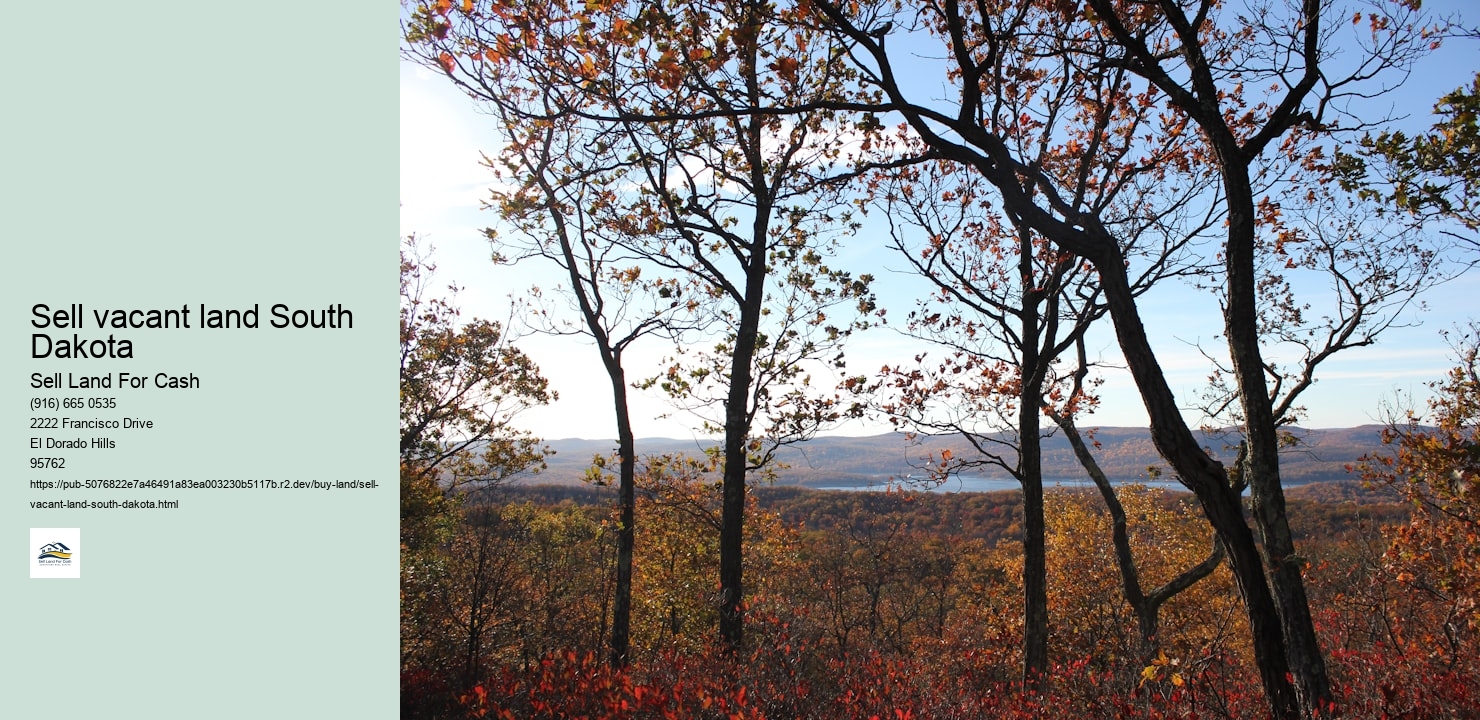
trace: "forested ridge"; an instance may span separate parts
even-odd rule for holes
[[[928,459],[946,448],[957,454],[970,452],[969,444],[953,436],[910,436],[900,433],[858,437],[821,436],[777,451],[778,483],[811,486],[883,485],[892,481],[929,476]],[[1289,429],[1296,442],[1281,457],[1282,475],[1289,484],[1350,479],[1349,466],[1381,447],[1382,426],[1370,425],[1339,429]],[[1146,481],[1151,472],[1165,471],[1165,463],[1158,454],[1147,430],[1132,428],[1096,428],[1093,438],[1101,444],[1095,453],[1107,475],[1118,482]],[[555,454],[545,457],[547,467],[527,480],[542,483],[582,483],[592,455],[610,453],[616,444],[598,440],[554,439],[546,441]],[[1043,443],[1043,475],[1065,481],[1083,478],[1085,474],[1068,443],[1060,436],[1049,436]],[[640,438],[636,443],[641,453],[701,453],[713,444],[698,439]],[[1234,458],[1238,441],[1237,431],[1201,431],[1202,443],[1228,462]],[[981,469],[982,476],[1008,478],[1008,473],[990,467]]]
[[[907,490],[860,492],[766,485],[755,489],[757,507],[775,514],[783,525],[805,531],[845,531],[855,514],[895,514],[910,530],[948,538],[980,540],[991,546],[1015,538],[1021,501],[1018,492],[927,492]],[[1354,481],[1305,484],[1289,492],[1296,533],[1300,539],[1339,540],[1370,536],[1379,528],[1407,521],[1409,509],[1396,494],[1377,491]],[[507,486],[500,495],[499,503],[530,504],[547,509],[584,508],[590,513],[604,513],[614,501],[614,490],[608,487],[530,483]],[[1156,491],[1157,502],[1168,509],[1193,501],[1185,492]],[[1058,494],[1066,503],[1093,491],[1089,488],[1061,490]]]
[[[508,717],[547,716],[885,717],[897,710],[923,717],[1184,717],[1189,710],[1213,717],[1260,717],[1261,701],[1246,675],[1247,654],[1227,572],[1218,572],[1163,610],[1156,655],[1146,657],[1105,551],[1110,524],[1091,489],[1049,492],[1050,609],[1065,625],[1050,638],[1054,655],[1076,659],[1055,667],[1054,693],[1040,700],[1022,693],[1013,676],[1021,525],[1021,493],[848,492],[774,486],[752,489],[753,568],[762,585],[749,612],[759,625],[756,642],[744,655],[715,655],[711,648],[715,491],[708,483],[640,492],[639,507],[648,527],[639,537],[635,583],[633,671],[613,675],[600,661],[610,578],[613,487],[515,484],[463,507],[470,520],[444,570],[464,595],[486,582],[477,682],[459,692],[459,648],[469,630],[455,618],[471,609],[435,604],[413,574],[404,588],[414,606],[430,612],[406,637],[403,709],[408,717],[476,716],[483,710]],[[1452,605],[1414,592],[1382,558],[1387,542],[1383,529],[1408,523],[1411,506],[1355,483],[1311,483],[1291,492],[1290,513],[1333,655],[1350,717],[1465,717],[1479,702],[1470,657],[1418,650],[1443,635]],[[1165,574],[1207,548],[1190,494],[1131,488],[1122,493],[1135,514],[1133,530],[1148,575]],[[468,568],[468,552],[498,562]],[[1431,681],[1421,688],[1406,680],[1420,671]]]

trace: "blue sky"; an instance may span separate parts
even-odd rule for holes
[[[479,209],[494,178],[479,163],[479,152],[494,153],[499,144],[492,119],[475,112],[472,103],[441,76],[405,62],[401,67],[401,233],[416,233],[435,247],[438,286],[455,283],[464,288],[459,297],[465,317],[508,318],[510,295],[523,293],[530,284],[556,285],[556,276],[531,265],[511,270],[493,266],[481,229],[495,222],[492,213]],[[1303,397],[1310,427],[1345,427],[1380,422],[1401,393],[1422,399],[1426,382],[1438,377],[1449,365],[1449,354],[1438,332],[1475,317],[1475,298],[1480,296],[1480,274],[1474,272],[1425,293],[1426,311],[1408,314],[1414,326],[1390,329],[1374,347],[1350,350],[1323,365],[1316,385]],[[572,437],[601,438],[614,435],[609,398],[594,350],[575,339],[526,336],[517,342],[534,358],[561,396],[559,402],[522,414],[518,424],[548,439]],[[1213,297],[1170,283],[1145,298],[1142,311],[1163,366],[1182,405],[1191,408],[1210,369],[1195,344],[1212,344],[1222,325]],[[1480,45],[1472,41],[1452,41],[1438,53],[1426,59],[1406,83],[1386,99],[1398,113],[1410,113],[1403,127],[1424,128],[1434,99],[1468,79],[1480,65]],[[849,243],[841,260],[858,272],[874,272],[881,300],[898,319],[910,310],[924,283],[904,272],[904,263],[885,248],[883,230],[867,227]],[[884,327],[858,335],[849,346],[850,373],[871,373],[882,365],[903,362],[927,347]],[[1107,372],[1100,411],[1080,425],[1144,426],[1145,412],[1127,374]],[[691,437],[697,421],[658,398],[638,395],[633,414],[639,436]],[[1092,338],[1091,352],[1099,351],[1106,362],[1116,362],[1117,351],[1108,325]],[[861,435],[888,430],[883,422],[856,422],[836,428],[836,434]],[[632,359],[631,366],[657,363],[664,349],[654,344]],[[1197,423],[1201,417],[1189,409],[1188,420]]]

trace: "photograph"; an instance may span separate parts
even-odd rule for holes
[[[401,457],[400,704],[402,718],[1468,718],[1480,716],[1480,522],[1476,168],[1480,75],[1473,9],[1460,2],[989,1],[482,2],[406,1],[400,12]]]

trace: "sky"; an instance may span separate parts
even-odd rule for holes
[[[459,285],[457,299],[465,318],[480,317],[509,323],[510,297],[526,292],[531,283],[552,288],[559,280],[551,271],[527,263],[514,268],[494,266],[482,229],[495,223],[494,214],[480,207],[495,179],[480,162],[481,153],[494,154],[500,146],[493,119],[476,111],[474,104],[441,75],[404,61],[401,66],[401,235],[415,234],[434,249],[430,259],[438,266],[434,286]],[[1449,350],[1438,332],[1476,317],[1474,298],[1480,297],[1480,273],[1473,272],[1424,293],[1425,310],[1408,313],[1405,326],[1388,330],[1375,346],[1346,351],[1322,365],[1316,385],[1303,396],[1307,427],[1347,427],[1383,422],[1392,408],[1426,398],[1426,383],[1439,377],[1451,365]],[[555,403],[521,413],[515,424],[543,438],[611,438],[615,433],[609,393],[594,347],[578,338],[525,334],[515,342],[534,359],[560,397]],[[1142,313],[1164,371],[1191,423],[1202,422],[1193,406],[1210,370],[1196,344],[1213,344],[1222,324],[1214,298],[1180,284],[1161,286],[1143,299]],[[1408,114],[1404,127],[1421,128],[1430,123],[1428,111],[1438,96],[1468,80],[1480,64],[1480,43],[1454,40],[1425,61],[1389,99],[1398,112]],[[885,245],[884,229],[868,224],[849,242],[840,260],[857,272],[873,272],[880,301],[895,319],[907,314],[924,286]],[[852,337],[847,348],[850,374],[875,372],[880,366],[904,362],[930,347],[885,326]],[[638,437],[699,438],[694,417],[653,395],[633,393],[633,416]],[[1145,426],[1146,413],[1127,373],[1107,370],[1100,408],[1080,426]],[[663,348],[651,342],[629,360],[629,375],[638,376],[661,360]],[[830,430],[828,434],[867,435],[891,430],[886,420],[853,421]],[[1116,363],[1118,352],[1107,322],[1091,339],[1090,352]]]

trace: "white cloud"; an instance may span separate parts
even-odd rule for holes
[[[452,87],[446,79],[418,66],[403,62],[401,75],[400,130],[400,197],[402,205],[402,232],[424,231],[441,223],[451,213],[460,215],[477,209],[495,180],[492,171],[481,164],[481,153],[495,154],[500,144],[491,121],[471,111],[471,100]]]

